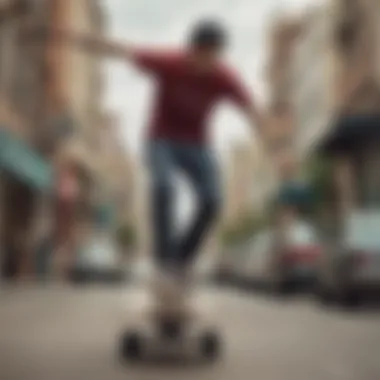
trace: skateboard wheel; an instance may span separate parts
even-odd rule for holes
[[[120,355],[123,360],[137,360],[141,358],[143,353],[143,344],[144,346],[143,337],[139,333],[135,332],[127,332],[121,337],[120,346]]]
[[[183,334],[183,326],[181,322],[181,321],[173,319],[174,320],[164,320],[159,323],[159,327],[160,335],[163,339],[168,340],[175,340],[180,338]]]
[[[215,360],[220,356],[221,352],[222,344],[218,334],[214,332],[208,332],[200,337],[200,351],[202,358],[203,358],[209,361],[213,361]]]

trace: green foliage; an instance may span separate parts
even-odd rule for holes
[[[316,220],[320,217],[320,213],[326,206],[331,205],[331,201],[333,193],[333,184],[332,180],[333,176],[332,168],[333,168],[331,159],[320,155],[314,155],[305,163],[304,170],[305,177],[313,194],[312,201],[308,206],[306,211],[309,217],[311,217]]]
[[[331,190],[332,178],[332,167],[331,160],[327,158],[320,156],[315,156],[308,162],[306,166],[306,170],[305,174],[312,190],[314,195],[314,208],[321,206],[326,200],[329,196]]]
[[[270,219],[270,214],[263,216],[258,215],[255,213],[248,213],[240,219],[237,223],[232,226],[229,226],[222,231],[221,238],[222,244],[225,246],[232,246],[237,245],[247,240],[260,231],[264,228],[268,226]]]

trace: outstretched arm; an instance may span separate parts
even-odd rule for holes
[[[141,49],[125,42],[112,41],[102,37],[72,31],[53,29],[34,30],[26,34],[26,39],[51,39],[76,46],[92,53],[101,55],[106,57],[122,59],[130,62],[134,64],[139,68],[147,72],[156,73],[167,71],[170,64],[170,56],[167,56],[164,52]]]
[[[246,88],[240,80],[233,73],[229,73],[227,80],[227,94],[230,99],[240,108],[247,118],[250,126],[258,132],[260,137],[264,143],[267,143],[267,137],[268,133],[267,126],[268,122],[267,117],[263,110],[258,107],[253,97]]]

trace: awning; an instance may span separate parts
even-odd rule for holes
[[[334,127],[331,131],[319,144],[318,150],[324,153],[331,153],[345,151],[352,151],[374,140],[380,142],[380,113],[376,114],[373,113],[369,114],[361,114],[346,116],[339,119]]]
[[[282,185],[279,191],[278,198],[278,202],[283,205],[294,206],[306,206],[313,201],[313,192],[307,184],[298,182],[287,182]]]
[[[52,189],[53,183],[53,170],[50,163],[41,156],[23,141],[8,130],[0,127],[0,168],[9,172],[24,182],[29,186],[41,191],[46,191]]]

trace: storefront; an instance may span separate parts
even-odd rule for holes
[[[96,202],[94,202],[94,193],[98,187],[98,174],[92,158],[85,148],[76,141],[70,143],[66,148],[57,167],[56,197],[55,197],[53,241],[51,245],[51,252],[49,255],[53,261],[59,261],[52,274],[62,275],[66,277],[75,263],[77,256],[89,235],[94,227],[96,215]]]
[[[297,209],[302,212],[304,210],[306,211],[308,207],[311,203],[313,198],[312,192],[307,183],[300,181],[288,181],[283,183],[279,191],[278,196],[278,205],[285,207],[291,207]]]
[[[319,144],[319,151],[324,154],[329,156],[344,155],[354,156],[359,155],[370,146],[375,145],[380,145],[380,113],[370,113],[368,114],[359,114],[341,117],[336,123],[330,134],[325,137]]]
[[[31,264],[31,257],[33,249],[33,227],[34,217],[42,199],[53,190],[53,172],[50,164],[20,138],[11,131],[5,128],[0,128],[0,153],[1,193],[1,272],[4,277],[11,279],[22,272],[32,271]]]

